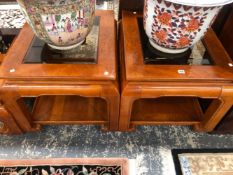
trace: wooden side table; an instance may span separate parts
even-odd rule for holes
[[[219,38],[225,49],[230,56],[233,61],[233,53],[232,49],[233,45],[233,37],[231,33],[232,33],[233,27],[233,22],[232,24],[233,18],[233,6],[232,4],[228,6],[229,12],[230,13],[226,16],[226,20],[225,20],[221,22],[225,25],[222,25],[222,29],[219,35]],[[232,129],[233,121],[233,105],[231,108],[224,117],[221,121],[217,126],[214,131],[214,133],[225,134],[233,133],[233,127]]]
[[[122,84],[119,129],[123,131],[129,131],[135,129],[135,125],[153,125],[158,124],[181,125],[193,125],[196,130],[208,132],[213,130],[218,123],[230,108],[233,104],[233,70],[231,66],[232,61],[217,38],[212,30],[209,30],[204,39],[204,43],[212,60],[213,65],[163,65],[149,65],[144,64],[143,59],[142,46],[140,42],[140,37],[138,23],[138,18],[141,18],[141,14],[137,14],[127,11],[123,11],[122,15],[120,48],[121,50],[121,78]],[[200,101],[205,101],[206,106],[201,106]]]
[[[120,98],[118,88],[116,58],[116,32],[113,11],[96,11],[96,16],[100,17],[98,45],[98,59],[96,64],[55,64],[51,63],[47,64],[37,63],[24,63],[24,59],[35,36],[29,26],[25,25],[12,45],[4,59],[0,69],[0,76],[2,80],[2,85],[0,89],[0,97],[4,106],[11,115],[23,132],[39,130],[41,125],[54,124],[100,124],[104,130],[118,130],[118,122]],[[33,99],[33,106],[28,106],[24,99]]]

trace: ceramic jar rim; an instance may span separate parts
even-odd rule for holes
[[[29,5],[31,3],[44,6],[49,6],[47,7],[52,6],[53,7],[54,6],[59,7],[71,5],[77,4],[77,2],[76,1],[72,2],[67,2],[64,4],[55,4],[57,3],[53,4],[49,4],[48,2],[41,2],[40,0],[36,1],[38,0],[32,0],[34,1],[29,1]]]
[[[233,1],[233,0],[165,0],[165,1],[178,4],[183,5],[191,6],[204,7],[208,7],[221,6],[232,3]]]

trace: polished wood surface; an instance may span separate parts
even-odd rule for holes
[[[118,82],[117,69],[116,36],[115,24],[112,11],[97,11],[96,15],[101,16],[101,21],[97,64],[24,64],[23,60],[34,37],[33,31],[27,25],[23,28],[6,55],[0,68],[0,76],[1,80],[0,97],[2,103],[0,107],[0,121],[4,124],[0,131],[1,133],[16,134],[32,131],[36,131],[40,129],[42,125],[53,124],[100,124],[104,130],[111,130],[130,131],[134,129],[136,125],[153,125],[157,124],[182,125],[191,125],[198,131],[203,131],[208,132],[213,130],[227,112],[233,106],[233,69],[229,65],[233,63],[230,57],[211,28],[207,33],[203,41],[215,65],[203,66],[177,65],[144,65],[143,60],[137,22],[137,17],[141,17],[141,13],[134,14],[128,11],[123,12],[120,33],[120,69],[121,67],[120,77],[121,83],[119,88]],[[25,103],[24,98],[36,98],[32,112]],[[201,106],[200,99],[210,99],[210,104],[204,111]],[[184,70],[186,74],[179,74],[177,70]],[[120,100],[120,94],[119,89],[121,89],[121,103]]]
[[[159,81],[157,80],[164,81],[185,81],[185,82],[197,80],[204,80],[205,82],[210,81],[226,81],[231,82],[233,79],[233,72],[231,68],[227,69],[221,67],[217,65],[213,66],[200,66],[178,65],[147,65],[143,64],[143,59],[140,42],[139,29],[137,23],[137,16],[141,16],[141,13],[134,15],[132,12],[124,11],[122,17],[123,15],[122,22],[122,26],[128,26],[123,28],[122,32],[124,35],[123,39],[124,41],[124,50],[128,51],[125,53],[126,71],[127,80],[138,81],[144,80],[145,81]],[[219,48],[220,43],[211,44],[215,47],[212,51],[214,55],[218,56],[218,59],[221,59],[221,62],[229,62],[230,60],[226,53],[222,54],[216,47]],[[208,40],[208,44],[213,43],[214,38],[213,36],[213,32],[208,32],[204,40]],[[179,74],[177,70],[185,70],[186,74]],[[132,45],[132,40],[134,42]],[[132,17],[133,14],[135,17]]]
[[[33,122],[41,124],[62,124],[60,123],[69,124],[106,124],[108,121],[107,109],[107,105],[105,100],[100,98],[88,98],[77,96],[72,95],[68,96],[54,96],[41,96],[36,99],[35,109],[33,111]]]
[[[96,15],[101,17],[100,29],[99,34],[98,60],[98,64],[87,64],[83,65],[77,64],[62,64],[62,66],[59,64],[22,64],[24,58],[30,45],[34,37],[34,34],[30,27],[26,24],[13,44],[9,50],[10,52],[7,54],[6,59],[2,64],[2,68],[0,70],[0,78],[15,79],[15,78],[25,80],[29,79],[54,80],[56,79],[61,80],[97,80],[116,80],[116,66],[115,62],[116,54],[116,46],[115,37],[116,33],[114,27],[116,22],[112,19],[113,11],[96,11]],[[15,70],[15,73],[10,72],[11,68]],[[108,47],[106,50],[107,45],[112,47]]]
[[[1,124],[0,129],[0,134],[21,134],[23,133],[21,129],[17,124],[14,118],[4,107],[5,106],[0,106],[0,120]]]
[[[0,64],[2,62],[6,54],[0,54]]]
[[[223,24],[224,24],[221,31],[220,30],[219,38],[221,41],[224,47],[231,57],[232,61],[233,59],[233,49],[232,51],[233,45],[233,39],[232,35],[233,27],[233,5],[229,5],[230,11],[230,12]],[[229,133],[233,134],[233,127],[232,129],[233,121],[233,105],[230,110],[228,112],[217,126],[214,131],[214,133],[224,134]]]
[[[23,132],[22,128],[20,127],[12,114],[6,107],[4,102],[3,102],[1,98],[0,103],[0,134],[22,134]],[[0,86],[2,86],[4,81],[2,80],[0,80]],[[0,98],[2,94],[4,92],[0,90]]]
[[[229,65],[232,61],[213,31],[210,29],[203,40],[214,64],[209,66],[171,65],[147,65],[143,64],[143,59],[140,42],[137,21],[137,17],[141,17],[141,13],[137,14],[127,11],[123,11],[122,16],[120,39],[121,73],[121,99],[120,114],[119,129],[123,131],[129,131],[135,129],[135,125],[154,124],[178,124],[193,125],[195,130],[208,132],[212,131],[231,107],[233,103],[233,70]],[[210,99],[211,103],[205,111],[201,110],[199,101],[196,98]],[[186,74],[179,74],[177,70],[184,70]],[[179,118],[174,113],[180,114]],[[169,101],[169,98],[176,99]]]
[[[113,11],[96,11],[96,15],[101,17],[100,24],[98,55],[98,64],[24,64],[23,60],[34,37],[33,33],[29,26],[25,25],[10,48],[0,68],[0,77],[2,80],[2,85],[0,89],[0,98],[3,102],[5,107],[13,117],[23,132],[36,131],[40,129],[41,125],[50,124],[97,124],[101,125],[103,130],[118,130],[118,122],[120,98],[117,75],[116,31]],[[36,98],[32,113],[28,108],[24,100],[26,98]]]
[[[233,62],[227,51],[226,51],[224,46],[222,44],[219,39],[216,35],[214,31],[211,29],[209,29],[205,36],[203,40],[206,47],[207,48],[210,55],[215,66],[216,67],[223,67],[228,71],[233,72],[233,69],[230,67],[229,66],[230,63],[233,63]],[[226,75],[224,75],[225,79],[227,77],[225,77]],[[225,70],[224,73],[225,74]]]
[[[197,98],[183,97],[162,97],[160,98],[151,99],[145,98],[139,99],[135,101],[132,107],[132,114],[131,123],[134,125],[142,123],[147,124],[164,124],[167,122],[168,124],[172,123],[173,125],[177,124],[182,125],[190,124],[191,123],[195,124],[200,123],[202,117],[204,116]]]

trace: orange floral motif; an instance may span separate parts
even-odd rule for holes
[[[158,15],[158,19],[160,23],[166,25],[170,26],[170,22],[172,18],[171,14],[170,14],[166,12],[165,12],[160,15]]]
[[[167,38],[167,32],[163,30],[161,30],[156,32],[155,33],[155,37],[157,37],[160,42],[165,42]]]
[[[188,38],[184,36],[183,36],[178,40],[177,45],[177,46],[181,48],[181,47],[185,47],[189,45],[190,42]]]
[[[194,18],[190,20],[187,27],[186,28],[187,31],[191,32],[196,31],[199,27],[199,21],[196,19]]]

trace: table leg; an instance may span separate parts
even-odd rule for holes
[[[210,105],[204,115],[204,120],[199,124],[194,126],[194,130],[199,131],[210,132],[214,130],[214,129],[217,125],[222,119],[225,115],[230,109],[233,105],[233,92],[232,87],[228,88],[229,87],[224,87],[222,91],[222,94],[220,98],[219,99],[215,99]]]
[[[4,90],[3,90],[1,94],[1,98],[3,102],[4,106],[9,112],[13,117],[22,130],[24,132],[37,131],[41,128],[40,125],[37,125],[33,124],[32,120],[31,115],[27,109],[23,101],[17,94],[15,91],[8,89],[8,91]]]
[[[119,91],[117,85],[113,84],[111,85],[110,85],[103,87],[103,91],[102,95],[107,102],[108,116],[109,124],[108,126],[104,126],[103,125],[102,130],[112,131],[116,131],[118,130],[119,118],[119,114],[120,108],[119,110],[120,104],[120,96]]]
[[[119,130],[122,131],[131,131],[135,130],[135,126],[131,125],[130,124],[132,108],[134,101],[140,97],[136,97],[135,94],[138,94],[138,92],[134,92],[134,90],[127,89],[127,86],[123,91],[121,95],[120,113],[119,126]]]
[[[14,118],[7,110],[4,106],[0,106],[0,133],[3,134],[22,134],[23,132],[16,122]]]

